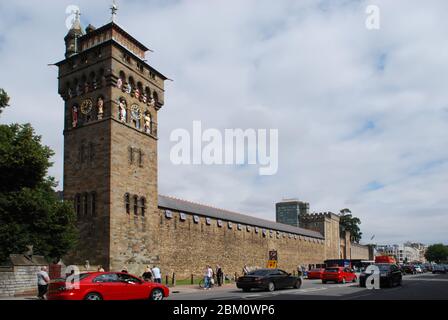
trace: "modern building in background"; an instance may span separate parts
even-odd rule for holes
[[[276,222],[297,227],[303,227],[300,224],[300,216],[304,216],[309,214],[310,204],[305,202],[300,201],[296,199],[283,200],[283,201],[276,204]]]

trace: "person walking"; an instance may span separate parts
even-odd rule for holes
[[[210,265],[207,265],[205,270],[204,277],[204,290],[210,290],[211,288],[211,280],[213,276],[213,271]]]
[[[243,275],[246,276],[249,272],[249,267],[248,269],[247,265],[244,265],[243,270]]]
[[[127,275],[128,271],[127,267],[123,267],[122,271],[120,272],[125,273],[126,273]]]
[[[219,287],[221,287],[223,283],[223,272],[221,266],[217,265],[216,268],[217,283]]]
[[[103,272],[105,272],[104,268],[100,265],[101,266],[98,266],[97,272],[105,273]]]
[[[153,277],[153,276],[150,266],[148,265],[145,271],[142,276],[143,279],[147,282],[151,282]]]
[[[38,293],[38,298],[42,300],[44,300],[46,294],[48,290],[48,286],[50,282],[50,278],[47,271],[47,267],[42,267],[40,271],[37,273]]]
[[[161,270],[157,266],[153,266],[152,273],[154,280],[155,283],[160,283],[161,285],[162,281]]]

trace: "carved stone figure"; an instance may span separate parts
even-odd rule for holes
[[[71,88],[69,88],[68,91],[68,97],[70,100],[73,96],[73,92]]]
[[[135,98],[138,99],[140,98],[140,90],[137,88],[135,91]]]
[[[126,93],[131,94],[132,92],[132,87],[130,83],[128,85],[127,83],[126,92]]]
[[[120,100],[119,105],[119,120],[123,122],[126,122],[127,113],[126,109],[126,105],[124,101],[122,100]]]
[[[72,127],[75,128],[77,127],[78,123],[78,110],[77,106],[73,106],[72,111]]]
[[[149,113],[145,113],[144,118],[144,128],[146,133],[150,134],[151,132],[151,117]]]
[[[148,98],[147,100],[147,95],[145,94],[143,94],[142,97],[143,104],[144,102],[146,105]]]
[[[84,86],[84,93],[88,93],[90,89],[89,83],[87,81]]]
[[[150,99],[149,106],[151,107],[155,107],[156,103],[155,99],[153,98],[155,97],[151,97]]]
[[[104,113],[104,101],[102,97],[99,97],[97,102],[98,114],[98,118],[100,121],[103,117]]]
[[[117,87],[118,89],[122,89],[123,85],[123,82],[121,78],[120,77],[117,81]]]

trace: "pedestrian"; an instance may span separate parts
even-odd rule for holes
[[[249,272],[249,267],[248,269],[247,265],[244,265],[243,270],[243,275],[246,276]]]
[[[148,265],[145,271],[142,276],[143,279],[147,282],[151,282],[153,277],[153,276],[150,266]]]
[[[152,273],[154,280],[155,283],[159,283],[161,284],[162,282],[161,269],[154,265],[152,271]]]
[[[223,272],[221,266],[217,265],[216,268],[217,283],[219,287],[221,287],[223,283]]]
[[[97,272],[105,273],[103,272],[105,272],[104,268],[100,265],[101,266],[98,266]]]
[[[210,290],[211,288],[211,281],[213,276],[213,272],[212,268],[208,265],[207,265],[205,270],[204,277],[204,290]]]
[[[47,271],[47,267],[42,267],[40,271],[37,273],[38,291],[38,298],[42,300],[44,300],[46,294],[48,290],[48,286],[50,282],[50,278]]]
[[[125,273],[126,273],[127,275],[128,271],[127,267],[123,267],[122,271],[120,272]]]

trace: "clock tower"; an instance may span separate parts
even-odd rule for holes
[[[77,224],[80,235],[77,248],[63,260],[66,264],[89,265],[92,270],[99,264],[107,270],[120,270],[124,266],[130,266],[134,263],[151,262],[157,221],[158,200],[157,171],[158,112],[164,104],[164,81],[168,79],[146,62],[146,53],[148,49],[113,21],[97,29],[90,25],[83,31],[78,13],[72,27],[65,38],[66,50],[65,59],[56,64],[59,68],[59,93],[64,101],[64,200],[73,202],[77,217]]]

